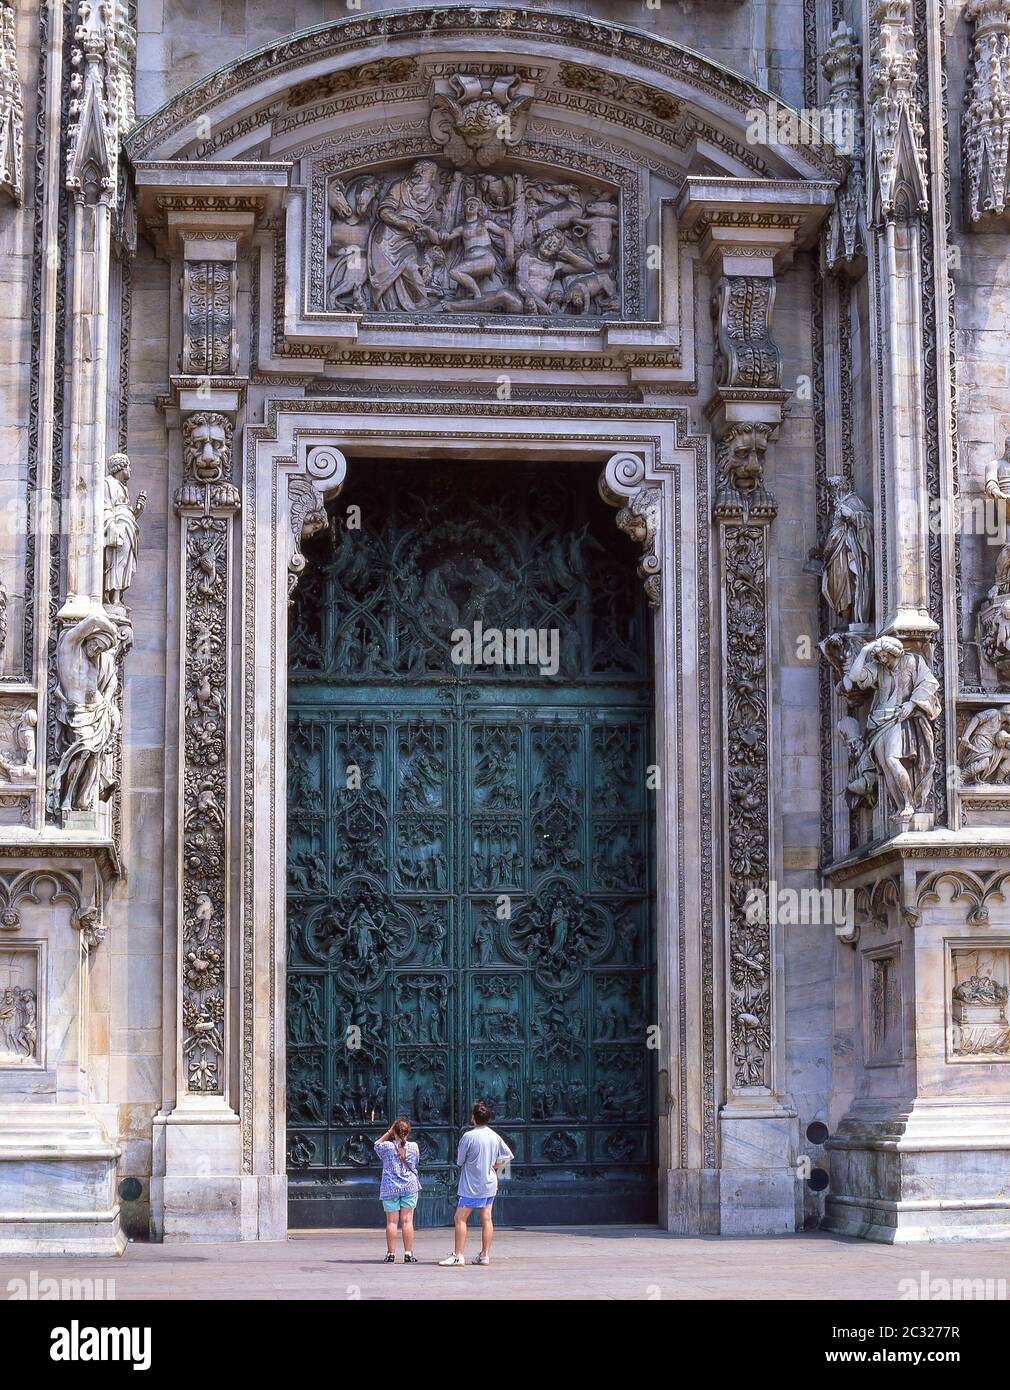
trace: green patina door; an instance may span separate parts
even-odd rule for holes
[[[649,1221],[656,1219],[654,1059],[646,1031],[655,1019],[652,873],[649,627],[633,561],[585,467],[519,468],[355,463],[351,487],[332,511],[330,528],[305,546],[310,561],[291,608],[289,731],[288,1151],[292,1226],[379,1224],[378,1169],[371,1143],[397,1114],[410,1118],[423,1155],[420,1224],[443,1224],[455,1205],[455,1149],[474,1099],[486,1099],[517,1158],[495,1206],[502,1223]],[[480,621],[487,664],[462,663],[452,633],[471,632]],[[508,630],[540,633],[541,648],[508,648]]]

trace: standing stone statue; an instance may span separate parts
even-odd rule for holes
[[[104,540],[104,599],[111,607],[122,608],[126,592],[132,582],[136,570],[139,544],[139,529],[138,520],[146,505],[147,495],[143,490],[138,494],[136,504],[131,504],[127,487],[130,477],[130,462],[128,456],[120,453],[112,455],[108,461],[105,483]]]
[[[841,476],[832,476],[828,481],[832,507],[830,528],[822,550],[822,593],[829,606],[842,623],[862,625],[871,622],[873,587],[872,513]]]
[[[933,721],[939,716],[938,683],[921,656],[905,649],[899,639],[883,636],[862,646],[843,681],[844,691],[872,691],[872,702],[866,723],[865,744],[847,789],[855,798],[870,799],[878,774],[882,779],[891,804],[902,819],[909,818],[917,811],[925,811],[932,791],[934,768],[934,740]]]
[[[93,810],[97,796],[106,801],[115,789],[115,782],[105,774],[106,758],[120,725],[121,718],[117,702],[118,687],[117,660],[121,640],[117,628],[103,613],[90,613],[61,632],[57,643],[56,664],[62,707],[59,717],[64,736],[64,749],[54,776],[53,798],[60,810]]]

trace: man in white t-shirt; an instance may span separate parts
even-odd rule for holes
[[[454,1219],[454,1253],[439,1263],[444,1266],[465,1265],[464,1251],[470,1210],[477,1209],[480,1217],[482,1240],[481,1252],[473,1259],[473,1264],[488,1265],[493,1236],[492,1205],[498,1189],[498,1173],[515,1157],[503,1139],[490,1127],[491,1111],[484,1101],[477,1101],[472,1108],[473,1128],[463,1135],[458,1148],[457,1163],[461,1170],[458,1189],[458,1202]]]

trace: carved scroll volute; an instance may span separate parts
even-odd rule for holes
[[[641,547],[642,556],[637,567],[650,607],[660,607],[662,591],[661,531],[662,523],[662,490],[659,485],[647,483],[644,458],[630,453],[620,453],[612,456],[599,480],[599,493],[609,505],[619,508],[616,523],[621,530]]]

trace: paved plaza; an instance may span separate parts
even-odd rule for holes
[[[1010,1278],[1010,1242],[938,1245],[885,1246],[817,1233],[802,1233],[779,1238],[673,1237],[652,1228],[612,1227],[501,1230],[496,1236],[491,1267],[441,1268],[436,1262],[451,1249],[451,1232],[427,1229],[416,1235],[417,1266],[383,1266],[383,1233],[363,1230],[292,1233],[286,1242],[173,1246],[133,1243],[121,1259],[0,1260],[0,1295],[10,1297],[17,1287],[11,1280],[51,1279],[113,1281],[117,1300],[193,1300],[423,1299],[624,1300],[765,1299],[900,1300],[936,1281],[987,1281],[988,1296],[1005,1297]],[[476,1253],[478,1243],[471,1237],[467,1258]]]

